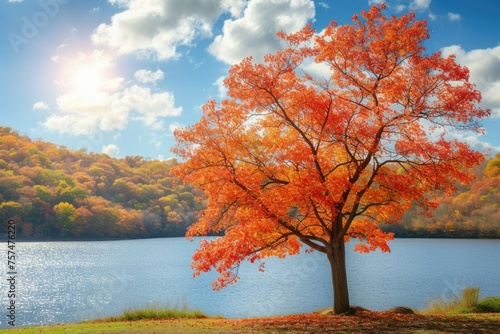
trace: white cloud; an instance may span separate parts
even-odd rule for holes
[[[103,81],[100,85],[102,90],[111,92],[115,92],[119,90],[124,86],[125,80],[124,78],[120,77],[116,77]]]
[[[404,11],[407,7],[406,5],[400,5],[402,4],[396,6],[396,12],[400,13],[400,12]]]
[[[429,19],[433,21],[447,19],[452,22],[457,22],[461,20],[462,19],[460,14],[449,12],[445,15],[438,15],[431,12],[429,12],[428,15]]]
[[[117,5],[125,10],[111,17],[111,24],[102,24],[92,33],[92,40],[94,44],[107,46],[117,49],[120,54],[135,54],[145,57],[155,57],[160,60],[167,60],[179,58],[178,46],[190,46],[197,37],[211,37],[214,23],[222,13],[229,12],[233,15],[239,15],[244,4],[244,0],[225,0],[219,1],[197,0],[172,0],[168,1],[158,0],[111,0],[110,2]]]
[[[396,4],[392,3],[388,4],[387,1],[388,0],[370,0],[368,1],[369,5],[377,5],[377,6],[383,3],[385,3],[386,4],[388,8],[395,9],[395,12],[399,13],[407,9],[407,5],[403,4]]]
[[[23,2],[23,0],[8,0],[8,3],[19,3]]]
[[[368,0],[368,3],[371,7],[371,5],[375,5],[377,6],[383,3],[385,3],[389,9],[390,7],[392,12],[400,13],[408,8],[408,5],[402,4],[391,3],[387,3],[387,0]],[[409,5],[414,7],[411,8],[414,10],[418,7],[419,3],[414,3],[419,1],[414,1]],[[402,1],[405,2],[409,2],[407,1]]]
[[[32,108],[34,110],[50,110],[50,108],[47,103],[43,102],[44,101],[39,101],[34,104]]]
[[[156,149],[159,149],[161,147],[162,143],[160,140],[156,139],[151,139],[149,143],[154,145]]]
[[[61,57],[60,53],[64,51],[66,49],[67,45],[68,44],[62,43],[64,44],[59,45],[57,49],[58,49],[58,54],[55,55],[50,58],[53,62],[58,63],[60,62],[63,57]]]
[[[443,135],[445,139],[450,141],[455,140],[459,142],[467,143],[471,148],[480,152],[492,151],[496,152],[500,152],[500,146],[494,146],[490,143],[480,139],[484,135],[471,132],[457,131],[448,131],[451,129],[439,128],[435,128],[429,121],[422,120],[421,123],[427,133],[432,140],[439,140]]]
[[[225,98],[227,95],[227,87],[225,87],[224,82],[225,76],[222,76],[218,78],[213,85],[217,87],[218,93],[218,97],[221,98]]]
[[[63,72],[63,80],[57,84],[65,91],[56,98],[58,112],[48,117],[42,124],[50,130],[78,135],[88,134],[96,130],[124,130],[131,119],[140,121],[149,128],[155,130],[162,130],[164,125],[163,117],[179,116],[183,108],[176,107],[173,93],[157,89],[153,91],[150,87],[145,87],[140,84],[133,84],[121,77],[104,78],[107,68],[111,67],[111,60],[106,58],[103,63],[89,63],[89,57],[82,56],[77,60],[73,59],[69,60],[65,57],[61,58],[61,65],[74,70]],[[152,83],[163,78],[163,72],[159,70],[155,72],[144,70],[140,70],[135,73],[136,80],[141,83]],[[82,84],[70,77],[81,72],[88,73],[87,68],[96,69],[95,82],[89,84],[88,80]]]
[[[413,0],[410,4],[410,9],[417,11],[423,11],[428,10],[431,2],[431,0]]]
[[[239,17],[244,9],[246,5],[247,0],[220,0],[218,1],[216,0],[211,2],[216,3],[218,2],[218,4],[222,10],[223,11],[228,11],[234,17]]]
[[[451,12],[448,12],[448,19],[451,21],[460,21],[461,19],[461,18],[460,14],[455,13]]]
[[[493,113],[492,117],[500,117],[500,94],[497,93],[500,91],[500,46],[486,49],[477,49],[469,51],[465,51],[461,46],[453,45],[441,49],[443,56],[455,54],[457,62],[468,67],[470,71],[470,81],[475,83],[482,94],[483,99],[481,103],[481,107],[492,109]]]
[[[281,44],[279,38],[277,38],[276,33],[281,30],[289,33],[297,31],[303,28],[307,22],[314,18],[315,13],[314,2],[310,0],[276,0],[272,1],[262,0],[249,0],[241,17],[225,20],[223,28],[223,34],[216,36],[214,41],[209,47],[208,51],[218,59],[229,64],[237,63],[247,56],[253,56],[256,61],[261,61],[264,55],[275,52],[281,48]]]
[[[143,83],[151,83],[153,84],[163,79],[164,77],[164,73],[160,70],[159,69],[154,72],[151,71],[146,69],[142,69],[135,72],[134,76],[138,82]]]
[[[179,116],[183,108],[175,106],[175,99],[173,93],[158,88],[152,89],[145,84],[155,83],[163,78],[162,70],[151,71],[143,69],[135,72],[132,80],[117,75],[115,68],[116,56],[112,52],[100,50],[94,50],[86,54],[73,51],[74,47],[58,47],[58,59],[59,75],[55,80],[61,92],[56,99],[57,110],[41,124],[49,130],[77,135],[85,135],[97,130],[104,131],[125,129],[131,120],[138,120],[151,130],[162,130],[164,125],[164,117]]]
[[[316,80],[323,81],[329,79],[332,75],[332,71],[329,65],[324,62],[322,62],[318,63],[311,59],[306,59],[300,66],[300,68],[304,70],[304,72],[313,76]]]
[[[149,88],[134,85],[131,87],[126,89],[123,94],[121,101],[125,103],[129,110],[134,110],[137,112],[133,119],[142,121],[147,126],[155,130],[162,130],[164,123],[161,117],[178,116],[182,113],[182,107],[175,107],[174,97],[172,93],[168,92],[153,93]]]
[[[319,5],[324,8],[327,9],[331,8],[330,7],[329,5],[324,2],[319,2]]]
[[[130,119],[142,121],[148,127],[154,130],[161,130],[164,123],[162,117],[180,116],[182,107],[176,107],[173,94],[167,91],[153,92],[150,88],[134,85],[115,92],[99,91],[86,91],[76,90],[70,91],[58,97],[57,102],[58,108],[64,115],[52,115],[42,124],[48,128],[62,133],[85,134],[92,132],[96,129],[104,130],[125,129]]]
[[[458,141],[465,142],[471,146],[474,149],[481,152],[485,152],[489,150],[493,152],[500,152],[500,146],[492,146],[490,143],[481,141],[478,135],[464,135],[456,133],[452,133],[454,134],[449,134],[446,136],[450,139],[457,139]]]
[[[76,135],[80,135],[93,133],[97,125],[97,120],[93,117],[79,117],[76,115],[67,114],[63,115],[51,115],[41,124],[50,130],[55,131],[62,133],[70,133]]]
[[[116,158],[118,155],[120,151],[118,147],[117,146],[113,144],[108,144],[110,145],[104,145],[102,149],[102,153],[107,154],[108,156]]]
[[[180,122],[173,122],[169,124],[169,129],[173,134],[176,129],[184,127],[184,125],[179,123]]]

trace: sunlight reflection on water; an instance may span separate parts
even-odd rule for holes
[[[182,238],[141,240],[84,242],[38,242],[17,244],[18,275],[16,303],[17,307],[17,325],[22,326],[72,322],[120,314],[128,307],[138,307],[153,303],[182,304],[185,300],[191,308],[201,308],[206,314],[230,317],[248,317],[309,312],[332,304],[330,271],[325,256],[319,253],[305,254],[284,259],[267,259],[265,273],[259,273],[256,265],[244,264],[240,270],[241,281],[221,291],[212,291],[211,284],[217,274],[212,272],[193,279],[190,264],[191,256],[197,246],[196,242],[191,243]],[[442,293],[446,296],[454,296],[467,286],[481,286],[481,295],[500,295],[498,256],[500,252],[500,240],[453,240],[399,239],[391,242],[392,254],[378,252],[367,254],[347,253],[347,262],[351,303],[379,311],[398,305],[406,305],[417,309],[425,307],[429,299]],[[1,303],[6,306],[6,283],[2,282]],[[6,328],[6,317],[0,313],[1,328]],[[5,262],[2,269],[6,272]]]

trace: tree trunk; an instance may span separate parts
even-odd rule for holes
[[[341,314],[349,312],[350,307],[349,298],[347,279],[345,257],[345,244],[343,240],[341,242],[333,244],[332,251],[327,254],[331,267],[334,298],[334,306],[333,308],[334,314]]]

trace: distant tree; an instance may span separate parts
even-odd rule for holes
[[[90,223],[89,229],[94,237],[117,237],[119,233],[118,229],[118,225],[120,221],[120,210],[109,201],[101,197],[94,196],[86,199],[89,210],[92,214],[92,219]]]
[[[498,153],[494,158],[489,161],[486,167],[486,175],[489,177],[495,177],[500,176],[500,153]]]
[[[86,173],[82,171],[79,171],[73,174],[73,178],[84,188],[88,191],[91,192],[95,192],[95,183],[93,179]]]
[[[3,222],[9,219],[22,216],[23,210],[23,208],[21,204],[15,201],[5,201],[7,202],[0,203],[0,222]]]
[[[119,213],[120,215],[120,220],[118,224],[118,233],[120,237],[133,237],[131,238],[144,237],[147,232],[145,228],[143,220],[143,216],[141,213],[131,210],[121,209]]]
[[[65,180],[61,180],[55,190],[57,195],[58,200],[62,202],[69,202],[73,203],[75,200],[79,200],[84,199],[87,195],[87,191],[81,187],[77,186],[68,185]]]
[[[147,210],[142,213],[142,219],[148,236],[151,237],[157,237],[161,235],[162,227],[162,222],[159,215],[158,215]]]
[[[250,57],[231,67],[225,82],[229,97],[220,103],[210,101],[204,105],[202,118],[196,125],[175,131],[177,143],[173,151],[185,160],[173,169],[176,175],[202,189],[208,200],[199,220],[189,228],[188,237],[223,231],[223,237],[203,242],[192,258],[195,275],[216,268],[220,275],[213,288],[220,288],[238,280],[237,269],[244,259],[252,262],[271,256],[297,255],[304,244],[313,250],[325,253],[330,263],[333,282],[335,313],[344,313],[350,309],[345,260],[345,243],[353,238],[360,239],[354,250],[367,252],[377,249],[389,251],[387,243],[394,235],[382,231],[378,224],[397,222],[413,202],[427,210],[436,207],[425,194],[435,189],[451,195],[457,181],[467,183],[473,179],[467,170],[483,159],[483,155],[472,150],[467,144],[447,139],[445,134],[456,129],[481,132],[477,121],[491,113],[478,107],[481,95],[468,80],[469,71],[455,62],[453,56],[444,59],[438,52],[427,56],[423,45],[429,35],[425,21],[416,21],[413,13],[397,17],[383,15],[384,4],[353,17],[354,24],[341,26],[333,23],[317,36],[310,26],[292,35],[278,34],[289,46],[278,53],[265,56],[265,63],[253,63]],[[307,68],[328,69],[321,78],[307,72]]]
[[[0,170],[0,193],[4,201],[8,201],[12,200],[17,201],[20,197],[18,193],[17,194],[17,189],[22,187],[25,183],[26,177],[14,175],[14,173],[10,171],[3,173],[2,174]]]
[[[75,222],[76,227],[75,231],[75,235],[78,236],[85,236],[91,234],[91,232],[89,229],[91,222],[93,218],[93,214],[85,207],[80,207],[75,210],[76,215]]]
[[[52,198],[52,194],[50,192],[45,186],[41,185],[37,185],[33,186],[33,188],[37,193],[37,197],[41,200],[42,200],[48,203],[50,202]]]
[[[76,231],[76,226],[75,222],[77,215],[75,207],[71,204],[66,202],[62,202],[53,207],[56,215],[56,225],[59,229],[61,235],[74,235]]]

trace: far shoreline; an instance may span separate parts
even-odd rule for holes
[[[50,242],[79,242],[122,241],[142,240],[159,239],[169,239],[180,238],[189,239],[184,236],[166,236],[162,237],[152,237],[130,238],[112,238],[108,237],[98,238],[69,238],[65,237],[61,238],[27,238],[19,237],[12,241],[23,243]],[[500,240],[500,236],[496,237],[458,237],[434,236],[414,237],[403,236],[399,237],[395,237],[394,240],[399,239],[403,240],[412,239],[421,239],[439,240],[437,239],[446,240]],[[0,235],[0,239],[5,241],[9,240],[6,235]],[[196,238],[212,237],[216,237],[218,236],[209,235],[207,236],[200,236]]]

